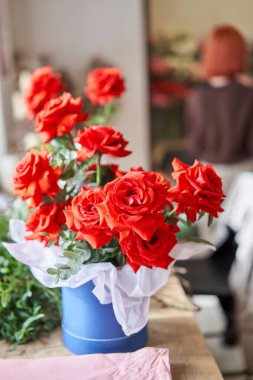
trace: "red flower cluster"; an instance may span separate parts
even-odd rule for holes
[[[25,102],[27,107],[30,118],[34,118],[44,107],[47,102],[58,95],[64,88],[64,86],[61,81],[61,75],[55,74],[50,66],[47,66],[36,69],[33,73],[28,87],[25,92],[24,97]]]
[[[132,153],[129,151],[124,149],[128,143],[123,137],[122,133],[118,132],[114,128],[107,126],[90,126],[89,128],[85,128],[84,131],[78,130],[78,136],[73,140],[78,143],[82,146],[82,149],[77,151],[77,156],[79,161],[84,161],[88,158],[92,157],[96,152],[100,152],[102,154],[109,154],[115,157],[124,157]]]
[[[177,204],[176,209],[177,213],[185,213],[192,222],[195,222],[197,215],[200,211],[206,212],[214,217],[218,217],[218,212],[222,212],[221,204],[224,198],[221,178],[216,173],[211,165],[204,165],[196,160],[193,166],[189,166],[175,158],[172,163],[174,171],[172,174],[177,183],[175,187],[171,188],[168,192],[168,198]]]
[[[67,225],[72,231],[77,232],[76,239],[87,240],[93,248],[99,248],[106,244],[115,236],[119,241],[123,252],[127,257],[127,261],[135,271],[142,265],[150,267],[154,266],[167,268],[172,260],[168,254],[175,244],[177,240],[175,234],[179,231],[177,227],[170,224],[165,224],[165,217],[163,216],[164,208],[167,203],[167,182],[161,183],[159,174],[156,179],[155,173],[134,170],[106,184],[105,189],[102,188],[90,189],[83,188],[81,193],[76,196],[72,201],[71,205],[65,212],[67,221]]]
[[[47,99],[43,109],[36,116],[35,129],[42,137],[44,142],[49,142],[50,153],[44,149],[40,152],[33,149],[27,153],[17,167],[14,176],[14,194],[29,202],[28,207],[37,207],[29,215],[26,225],[31,234],[27,236],[27,240],[36,239],[47,245],[51,242],[62,244],[62,249],[80,253],[90,250],[90,262],[98,262],[97,256],[101,254],[101,261],[117,261],[120,255],[136,271],[142,266],[167,268],[173,260],[169,254],[177,242],[179,214],[184,213],[192,223],[203,211],[216,218],[222,210],[221,205],[224,198],[221,180],[210,165],[203,165],[197,161],[190,167],[175,158],[173,162],[175,186],[171,187],[169,181],[160,173],[144,171],[141,167],[133,168],[127,173],[122,172],[117,165],[102,165],[100,161],[102,155],[107,154],[114,157],[125,157],[131,153],[126,147],[128,143],[120,132],[110,126],[100,125],[90,125],[78,130],[77,137],[73,136],[76,123],[86,120],[88,115],[83,113],[81,98],[75,99],[67,92],[56,98]],[[124,83],[118,68],[103,68],[90,73],[86,90],[93,103],[104,104],[121,95],[124,90]],[[55,79],[55,74],[47,68],[47,74]],[[65,139],[56,139],[64,135]],[[118,260],[118,265],[122,265],[122,261]],[[50,95],[55,94],[52,88]]]
[[[85,93],[92,103],[97,104],[103,105],[111,102],[115,98],[120,97],[125,90],[124,80],[119,69],[114,67],[104,67],[91,71],[88,76],[87,81],[87,85],[85,89]]]
[[[68,93],[64,92],[61,96],[55,99],[50,100],[46,105],[42,111],[36,116],[35,127],[35,131],[39,133],[42,138],[44,143],[47,143],[55,137],[62,136],[67,134],[72,131],[76,123],[84,121],[87,119],[88,115],[87,113],[81,113],[82,106],[82,102],[80,97],[75,99]]]

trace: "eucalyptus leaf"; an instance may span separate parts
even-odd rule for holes
[[[71,260],[75,260],[76,258],[76,254],[72,251],[64,251],[63,253],[64,257],[65,257]]]
[[[58,272],[57,269],[53,268],[48,268],[47,271],[48,274],[53,275],[57,275]]]
[[[57,243],[58,239],[55,239],[51,240],[48,244],[48,248],[49,248]]]

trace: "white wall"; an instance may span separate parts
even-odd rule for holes
[[[143,0],[22,0],[9,0],[11,12],[12,29],[15,49],[31,56],[42,54],[49,56],[51,64],[57,69],[63,69],[70,73],[71,79],[75,80],[79,91],[82,91],[85,80],[84,72],[91,59],[97,57],[121,68],[126,80],[127,92],[120,103],[120,111],[114,125],[122,132],[130,142],[129,149],[133,150],[133,154],[122,161],[125,169],[131,166],[142,165],[148,169],[150,156],[149,147],[148,92],[146,65],[146,42],[144,13],[142,8]]]
[[[151,33],[153,34],[171,32],[180,29],[193,32],[196,36],[205,36],[210,28],[217,24],[224,23],[229,23],[236,26],[248,37],[253,37],[253,0],[149,0],[150,6],[150,19]]]

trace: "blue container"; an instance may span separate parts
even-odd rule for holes
[[[116,352],[129,352],[137,350],[145,346],[148,338],[147,329],[147,325],[139,332],[129,336],[126,336],[116,319],[113,311],[112,304],[102,305],[92,292],[95,284],[91,281],[77,288],[62,287],[62,308],[63,316],[62,325],[64,346],[70,351],[75,354],[109,353]]]

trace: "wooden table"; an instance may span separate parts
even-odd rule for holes
[[[169,349],[169,354],[173,380],[221,380],[223,378],[200,330],[197,324],[192,307],[178,281],[176,277],[171,277],[167,286],[161,290],[152,298],[149,318],[150,334],[149,345],[167,348]]]
[[[206,342],[197,325],[191,306],[186,297],[176,277],[171,276],[167,286],[160,291],[152,298],[149,319],[149,330],[150,338],[147,345],[168,348],[170,357],[173,380],[221,380],[223,378],[210,352]],[[9,345],[4,342],[0,342],[0,358],[29,357],[35,357],[58,356],[71,355],[63,346],[61,340],[61,331],[58,329],[52,333],[48,339],[43,338],[31,344],[19,346],[16,351],[11,351]]]

